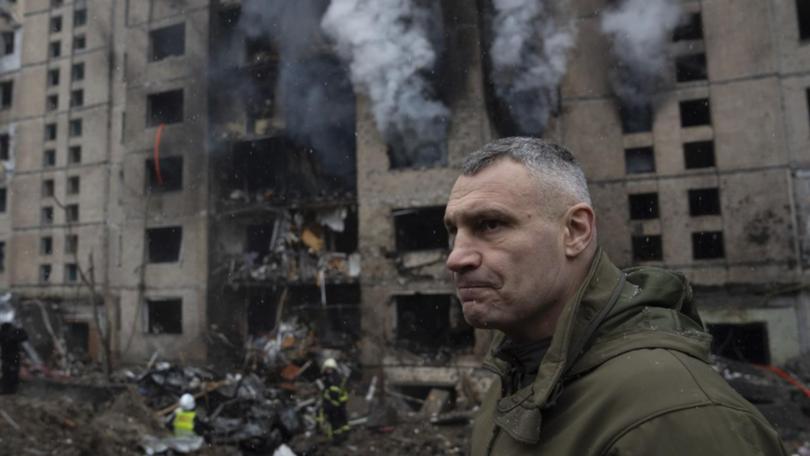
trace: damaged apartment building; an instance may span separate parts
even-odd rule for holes
[[[101,357],[99,327],[110,336],[113,356],[124,363],[161,357],[237,365],[247,344],[294,317],[310,326],[324,346],[347,349],[355,345],[364,366],[385,371],[386,383],[426,393],[430,387],[452,389],[479,366],[490,336],[465,324],[444,264],[449,244],[442,220],[445,202],[464,156],[494,138],[522,134],[538,135],[567,145],[586,169],[599,222],[601,243],[616,264],[666,266],[683,272],[695,285],[695,295],[721,355],[761,363],[779,363],[810,349],[808,214],[810,210],[810,9],[803,0],[671,1],[671,13],[647,18],[665,32],[651,56],[630,54],[621,12],[631,1],[571,0],[564,11],[542,11],[523,19],[558,37],[559,50],[529,43],[516,63],[500,48],[510,13],[493,2],[399,0],[383,9],[382,2],[307,1],[293,3],[227,0],[19,0],[2,2],[0,57],[0,285],[12,292],[22,316],[50,313],[70,347]],[[103,308],[94,314],[93,296],[102,297]]]

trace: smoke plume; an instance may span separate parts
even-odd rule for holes
[[[674,29],[680,21],[681,11],[678,0],[622,0],[616,7],[602,13],[601,28],[612,40],[612,53],[618,62],[611,75],[611,83],[616,94],[624,106],[635,110],[650,105],[652,96],[660,82],[662,73],[668,58],[667,48]]]
[[[277,45],[280,58],[278,84],[276,92],[285,120],[287,134],[299,143],[312,148],[326,173],[353,183],[355,170],[355,98],[347,70],[328,48],[320,27],[321,20],[329,0],[305,0],[285,1],[243,0],[239,26],[246,36],[254,38],[268,37]]]
[[[493,0],[494,14],[492,25],[494,36],[490,51],[492,67],[491,76],[497,97],[508,106],[512,118],[523,135],[540,136],[558,103],[558,86],[566,71],[568,50],[574,45],[575,26],[572,19],[566,15],[559,0]]]
[[[436,38],[440,29],[441,15],[438,2],[430,1],[433,7],[426,7],[414,0],[332,0],[322,20],[322,28],[335,42],[339,55],[349,64],[352,80],[357,87],[365,92],[371,101],[374,118],[378,128],[391,147],[390,154],[392,168],[440,162],[444,159],[444,143],[447,133],[449,110],[433,97],[433,89],[427,77],[435,68],[437,60]]]

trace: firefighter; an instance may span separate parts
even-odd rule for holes
[[[322,379],[324,386],[322,400],[322,423],[327,436],[335,443],[342,443],[347,439],[349,429],[347,411],[348,393],[345,387],[345,380],[339,372],[337,363],[334,359],[330,358],[325,360],[322,366]]]
[[[197,416],[196,411],[196,403],[194,397],[190,394],[186,393],[181,396],[179,403],[179,407],[173,411],[167,420],[166,425],[173,432],[176,437],[192,437],[199,436],[202,431],[203,424]]]
[[[28,340],[28,335],[24,329],[15,327],[11,322],[5,322],[0,325],[0,362],[2,362],[2,378],[0,381],[0,394],[15,394],[19,385],[20,362],[20,353],[22,343]]]

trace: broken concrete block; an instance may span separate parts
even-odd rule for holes
[[[434,388],[430,390],[430,391],[421,409],[421,413],[428,416],[438,415],[448,407],[450,398],[450,392],[446,390]]]

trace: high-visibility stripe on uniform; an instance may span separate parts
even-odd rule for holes
[[[196,411],[187,411],[179,410],[175,412],[175,417],[173,423],[174,432],[175,436],[183,436],[194,435],[194,422],[196,415]]]

